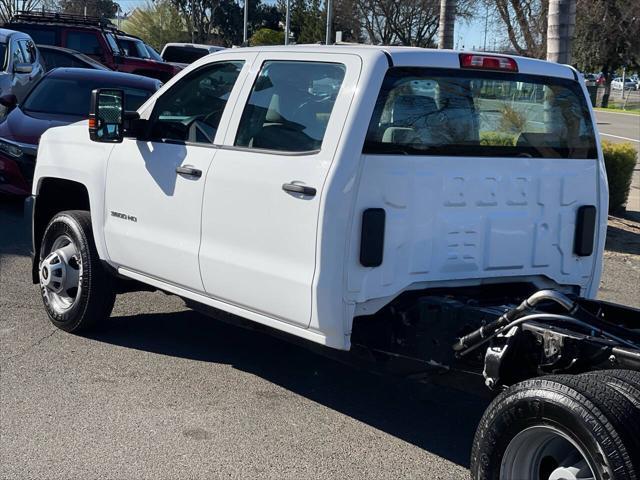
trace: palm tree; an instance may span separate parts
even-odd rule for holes
[[[439,32],[439,41],[438,48],[443,49],[452,49],[454,45],[454,29],[456,13],[456,8],[457,0],[441,0],[440,7]]]
[[[549,0],[549,6],[547,36],[547,60],[559,63],[567,64],[571,64],[571,43],[575,29],[576,7],[576,0]]]

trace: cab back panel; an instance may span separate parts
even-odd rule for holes
[[[360,179],[350,245],[350,268],[347,275],[348,299],[359,302],[395,294],[416,283],[479,279],[506,279],[527,276],[544,276],[560,284],[587,287],[599,252],[583,257],[573,254],[577,209],[584,205],[598,205],[598,165],[596,160],[580,159],[553,159],[379,155],[363,155],[363,172]],[[359,261],[362,213],[369,208],[384,208],[386,216],[382,265],[376,267],[363,267]]]

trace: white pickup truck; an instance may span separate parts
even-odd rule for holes
[[[86,330],[110,315],[116,293],[152,287],[182,297],[188,305],[203,312],[265,326],[345,359],[368,359],[373,368],[413,375],[419,372],[453,378],[468,374],[500,393],[487,410],[477,430],[470,464],[473,479],[640,479],[640,316],[637,310],[595,300],[601,272],[607,220],[607,183],[595,120],[583,83],[573,68],[526,58],[408,48],[349,46],[300,46],[225,50],[201,59],[175,77],[135,112],[128,112],[120,90],[94,90],[89,122],[48,130],[40,143],[29,210],[33,217],[34,282],[40,284],[46,312],[57,327],[70,332]]]

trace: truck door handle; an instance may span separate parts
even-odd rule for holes
[[[312,197],[316,195],[316,190],[315,188],[297,184],[293,183],[286,183],[282,185],[282,189],[287,192],[301,194],[307,196],[312,196]]]
[[[202,171],[191,166],[187,165],[185,166],[178,166],[176,169],[176,173],[183,175],[194,176],[192,177],[200,178],[202,175]]]

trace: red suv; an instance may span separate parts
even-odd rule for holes
[[[119,44],[116,35],[125,33],[118,30],[112,23],[105,19],[56,13],[34,12],[15,15],[7,25],[8,28],[29,34],[37,44],[50,45],[64,47],[78,51],[93,58],[113,70],[141,75],[158,79],[165,82],[179,71],[179,67],[152,59],[145,59],[127,56]]]

